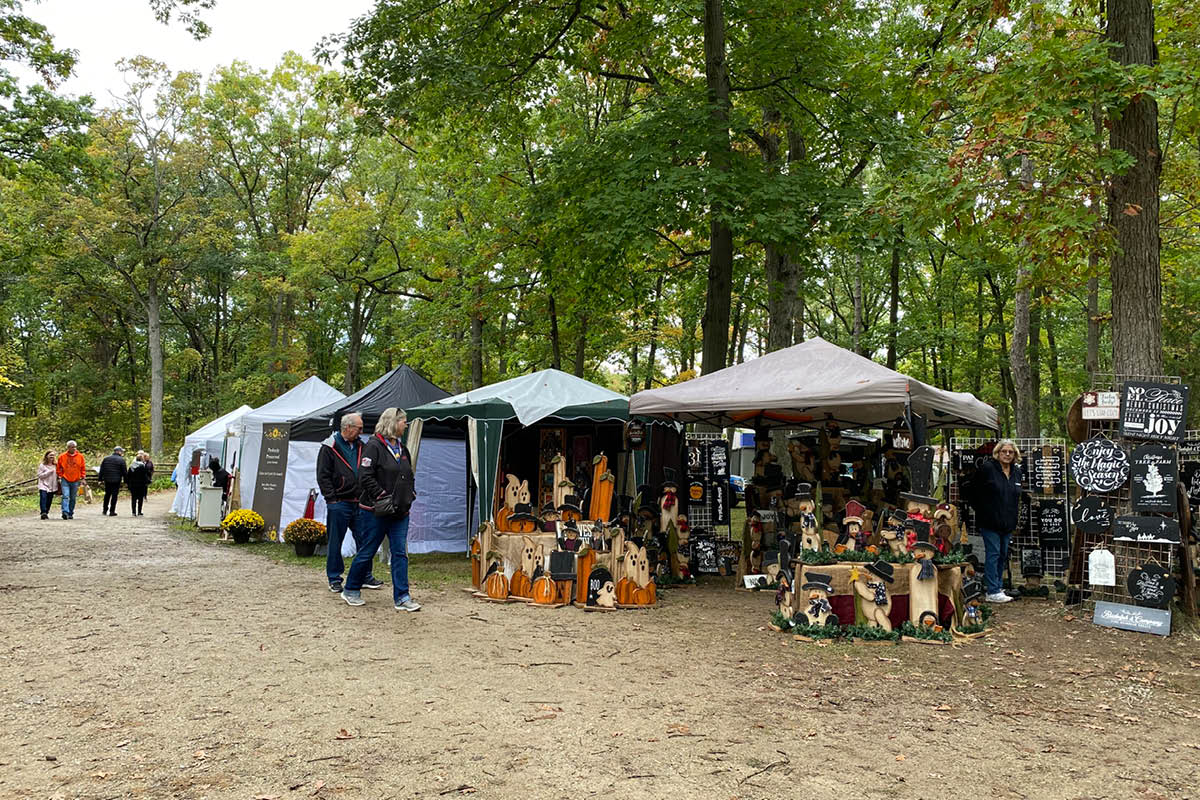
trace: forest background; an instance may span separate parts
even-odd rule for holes
[[[348,393],[404,362],[453,393],[540,368],[560,368],[631,395],[821,336],[941,388],[971,392],[997,407],[1006,432],[1059,434],[1073,397],[1117,369],[1200,377],[1200,9],[1190,0],[1143,2],[948,0],[571,1],[387,0],[308,56],[289,54],[270,72],[234,63],[201,77],[129,53],[124,96],[103,103],[54,93],[75,62],[14,0],[0,0],[0,60],[34,68],[42,82],[29,87],[0,72],[0,401],[16,412],[8,431],[17,443],[77,439],[90,450],[116,443],[161,453],[197,425],[243,403],[260,405],[313,373]],[[204,34],[204,0],[147,0],[164,19]],[[1153,111],[1153,143],[1121,148],[1123,129]],[[1133,176],[1154,174],[1153,200],[1129,200]],[[1120,27],[1142,18],[1140,42]]]

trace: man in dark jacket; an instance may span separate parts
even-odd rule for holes
[[[339,431],[322,442],[317,461],[317,479],[319,490],[327,505],[327,576],[330,592],[340,593],[343,588],[342,574],[344,566],[342,547],[347,528],[351,531],[357,547],[361,547],[361,526],[359,522],[359,481],[358,474],[363,445],[360,437],[363,426],[362,415],[356,412],[343,414]],[[370,573],[363,583],[363,588],[378,589],[384,585]]]
[[[116,516],[116,507],[117,497],[122,483],[126,477],[127,467],[123,455],[124,451],[123,447],[118,446],[113,449],[113,453],[102,461],[99,470],[99,479],[105,487],[105,493],[103,502],[102,515]]]

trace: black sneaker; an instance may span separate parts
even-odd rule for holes
[[[373,576],[369,576],[363,581],[362,588],[365,589],[372,589],[376,590],[381,589],[384,585],[382,581]]]
[[[332,593],[341,593],[343,589],[343,583],[340,579],[329,584],[329,588]]]
[[[43,520],[47,520],[49,515],[45,513],[41,513],[43,514],[40,514],[40,519]]]

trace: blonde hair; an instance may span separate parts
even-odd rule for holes
[[[143,450],[139,450],[135,456],[135,460],[139,461],[143,461],[148,460],[149,456],[147,452]]]
[[[406,412],[401,409],[393,407],[385,410],[381,415],[374,428],[374,432],[387,438],[398,438],[398,434],[397,429],[400,423],[406,421],[407,417]]]
[[[993,456],[1000,450],[1007,446],[1012,448],[1015,454],[1015,460],[1019,462],[1022,458],[1021,452],[1014,440],[1006,438],[998,441],[993,450]]]

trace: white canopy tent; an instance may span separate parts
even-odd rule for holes
[[[927,427],[997,429],[997,411],[968,393],[952,392],[932,387],[817,337],[793,346],[676,385],[639,392],[630,399],[630,414],[729,427],[769,428],[818,426],[833,420],[847,427],[889,428],[908,409],[924,418]]]
[[[311,376],[275,399],[255,409],[228,426],[230,434],[239,437],[241,441],[241,450],[239,480],[240,503],[243,508],[253,508],[253,504],[260,456],[262,433],[264,424],[286,422],[342,399],[346,396],[316,376]],[[303,491],[307,500],[307,486]]]
[[[252,410],[249,405],[244,405],[208,423],[187,436],[179,452],[173,479],[177,485],[176,495],[172,505],[172,512],[178,516],[191,519],[195,517],[195,482],[190,473],[190,467],[193,454],[196,450],[204,450],[210,455],[215,455],[224,462],[224,448],[228,426],[235,423]]]

